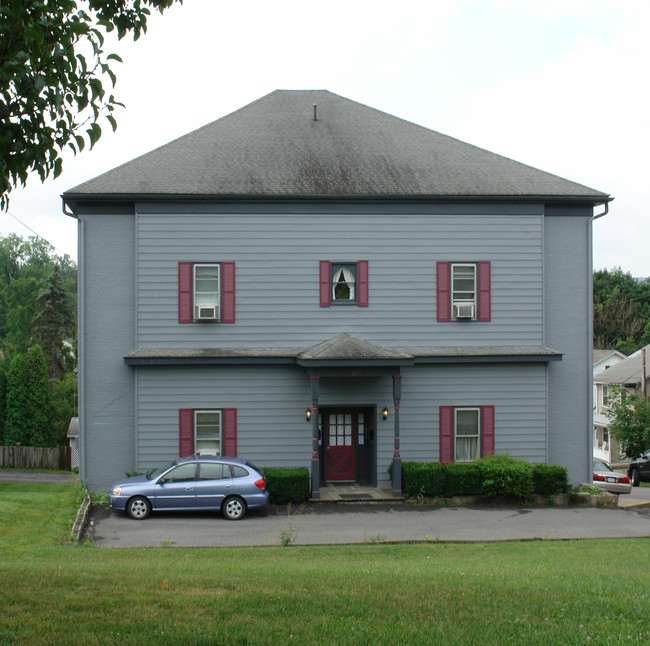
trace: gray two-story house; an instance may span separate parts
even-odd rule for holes
[[[221,119],[63,194],[65,211],[79,222],[79,313],[80,475],[92,489],[104,489],[126,472],[149,469],[176,457],[203,450],[244,456],[263,466],[309,466],[315,499],[323,482],[360,482],[390,487],[389,466],[403,461],[469,461],[496,450],[532,461],[566,465],[572,481],[590,480],[592,452],[591,238],[594,209],[611,201],[606,194],[494,154],[325,91],[276,91]]]

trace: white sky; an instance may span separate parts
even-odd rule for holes
[[[250,0],[241,3],[218,0],[184,0],[184,4],[151,18],[148,33],[135,43],[126,40],[106,48],[121,55],[124,62],[113,67],[119,79],[114,94],[127,108],[116,113],[119,128],[115,134],[105,122],[102,138],[92,151],[65,157],[62,177],[41,184],[37,176],[11,194],[10,215],[0,213],[0,234],[32,235],[16,218],[51,242],[59,250],[76,258],[76,221],[61,212],[60,193],[231,112],[276,89],[326,89],[394,115],[615,196],[608,215],[594,222],[594,269],[620,267],[636,276],[650,276],[650,177],[647,153],[650,149],[650,3],[646,0],[367,0]]]

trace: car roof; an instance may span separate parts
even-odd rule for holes
[[[237,457],[220,456],[208,454],[194,454],[194,455],[177,459],[175,464],[194,463],[198,462],[219,463],[242,464],[248,463],[244,459]]]

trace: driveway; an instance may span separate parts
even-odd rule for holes
[[[404,504],[336,504],[318,503],[309,505],[300,513],[295,510],[289,515],[286,507],[270,507],[266,510],[251,512],[241,521],[227,521],[217,514],[155,513],[144,521],[131,520],[125,513],[103,508],[93,508],[90,518],[89,539],[99,547],[189,546],[268,546],[281,544],[283,537],[291,537],[294,545],[432,541],[473,542],[514,540],[637,537],[650,537],[650,509],[629,510],[596,508],[464,507],[435,507]]]

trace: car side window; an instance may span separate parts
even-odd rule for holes
[[[245,477],[249,475],[248,471],[244,468],[240,466],[236,465],[231,465],[232,472],[234,478]]]
[[[196,470],[196,464],[183,464],[168,472],[160,481],[166,483],[191,481],[195,480]]]
[[[226,468],[224,471],[224,465],[217,463],[200,463],[198,480],[214,480],[226,478],[230,478],[230,471]]]

